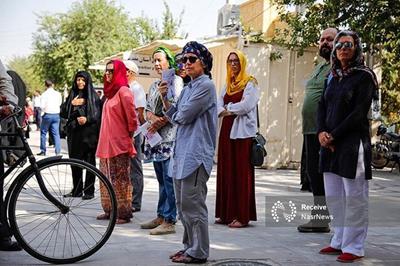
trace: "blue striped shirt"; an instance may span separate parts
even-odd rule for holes
[[[172,123],[177,124],[176,140],[173,155],[170,163],[168,175],[176,179],[182,179],[193,173],[197,168],[203,164],[206,171],[210,175],[213,164],[213,159],[216,143],[217,119],[217,100],[215,86],[207,75],[201,75],[190,82],[184,88],[176,104],[171,106],[165,113]]]

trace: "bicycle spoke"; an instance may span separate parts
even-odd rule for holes
[[[49,193],[69,209],[68,213],[64,214],[52,203],[46,197],[41,190],[35,175],[31,173],[22,178],[23,183],[17,183],[10,199],[10,223],[16,230],[15,237],[21,242],[28,253],[44,261],[52,263],[70,263],[86,258],[98,250],[107,240],[110,236],[115,223],[115,219],[105,221],[96,219],[96,215],[100,212],[104,212],[101,202],[101,192],[107,192],[112,202],[111,215],[115,215],[115,197],[110,183],[97,169],[93,169],[75,160],[65,159],[52,162],[45,162],[39,166],[39,172]],[[73,174],[83,172],[77,188],[89,185],[82,190],[84,196],[94,191],[94,198],[85,200],[79,197],[65,197],[63,196],[73,190]],[[89,176],[93,175],[95,180],[93,185],[83,182]]]
[[[80,218],[77,214],[76,217],[76,218],[78,221],[86,231],[90,234],[88,230],[87,230],[85,225],[82,223],[85,223],[87,225],[100,235],[103,235],[98,231],[90,224],[85,221],[84,221],[81,219]],[[97,241],[93,238],[93,237],[92,236],[93,240]]]

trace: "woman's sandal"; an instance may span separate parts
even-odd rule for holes
[[[221,218],[216,218],[215,220],[215,224],[228,224],[221,219]]]
[[[207,262],[207,258],[203,259],[195,258],[189,255],[187,255],[183,254],[183,255],[176,257],[172,259],[172,262],[178,263],[193,264],[202,264]]]
[[[180,250],[175,253],[170,255],[169,258],[170,259],[172,259],[176,257],[181,256],[185,253],[185,250]]]
[[[228,225],[230,228],[242,228],[248,226],[248,224],[243,224],[237,220],[235,220]]]
[[[123,224],[131,222],[129,221],[131,220],[121,219],[116,219],[116,224]]]
[[[104,213],[99,215],[95,218],[98,220],[108,220],[110,217],[108,214]]]

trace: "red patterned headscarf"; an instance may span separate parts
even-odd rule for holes
[[[105,74],[104,74],[103,78],[104,86],[104,93],[105,97],[109,99],[113,97],[118,91],[121,87],[126,86],[128,86],[128,82],[126,74],[126,67],[122,61],[118,60],[112,60],[107,63],[107,65],[111,63],[113,64],[114,68],[113,77],[111,82],[107,82]]]

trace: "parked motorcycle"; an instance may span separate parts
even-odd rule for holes
[[[376,143],[372,145],[372,166],[377,169],[381,169],[386,167],[390,162],[393,170],[397,163],[400,167],[400,135],[392,132],[388,132],[388,128],[382,123],[378,128],[377,135],[379,139]]]

